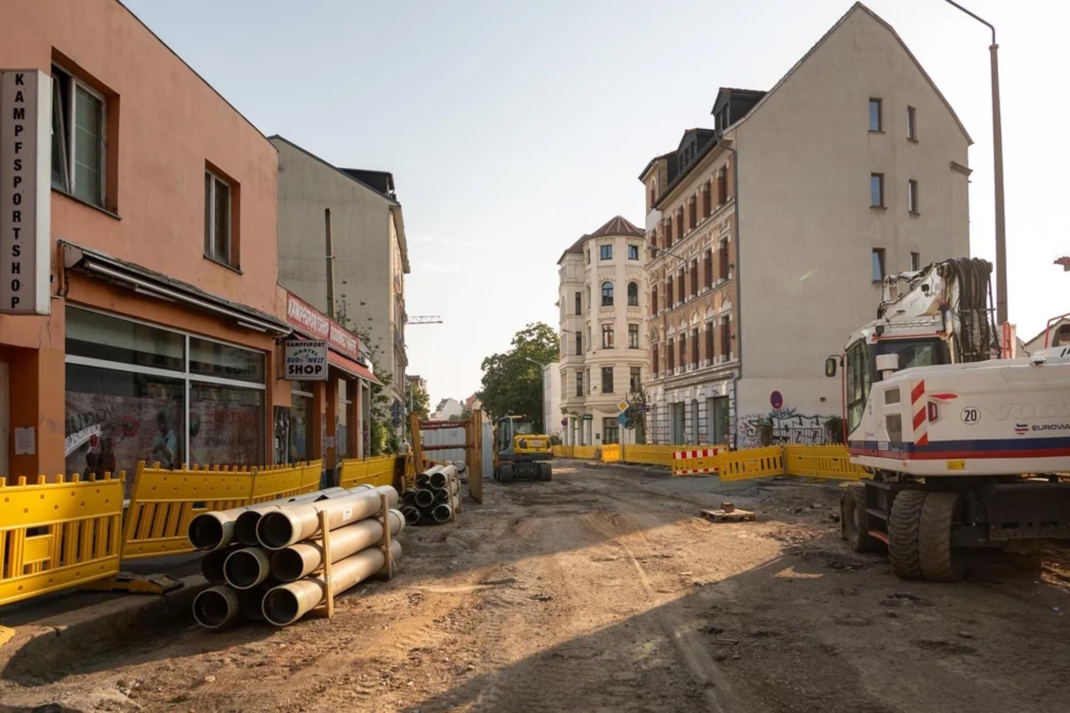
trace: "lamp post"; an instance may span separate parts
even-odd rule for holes
[[[996,41],[996,32],[993,25],[953,0],[945,0],[951,5],[988,27],[992,34],[990,51],[992,98],[994,171],[995,197],[996,280],[997,292],[996,312],[998,324],[1002,325],[1008,321],[1008,296],[1006,255],[1004,198],[1001,122],[998,70],[998,45]]]

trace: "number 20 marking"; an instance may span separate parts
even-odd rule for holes
[[[980,414],[979,409],[972,407],[966,407],[961,414],[961,420],[966,424],[970,425],[978,423],[980,420]]]

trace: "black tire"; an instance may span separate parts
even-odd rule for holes
[[[503,483],[511,483],[514,479],[514,473],[512,464],[505,463],[500,466],[500,481]]]
[[[889,557],[893,571],[901,579],[918,580],[923,578],[920,560],[919,545],[921,516],[927,493],[921,490],[903,490],[897,494],[892,506],[888,522]]]
[[[960,498],[956,493],[933,492],[928,494],[921,512],[919,542],[919,557],[921,570],[926,580],[949,582],[956,581],[962,577],[964,568],[960,554],[952,550],[951,533]]]
[[[546,482],[550,482],[552,479],[552,466],[548,463],[539,463],[539,480]]]
[[[855,552],[873,552],[876,548],[876,540],[869,534],[868,519],[866,512],[866,500],[864,486],[853,486],[848,489],[845,498],[844,516],[849,547]]]

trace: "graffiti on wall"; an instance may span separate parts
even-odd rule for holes
[[[772,445],[791,444],[820,445],[826,442],[824,423],[828,416],[806,415],[797,413],[795,409],[783,408],[771,412],[752,414],[741,417],[737,422],[737,447],[741,449],[761,446],[760,428],[763,421],[772,418]]]

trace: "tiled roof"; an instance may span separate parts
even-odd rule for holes
[[[645,235],[643,231],[626,219],[618,215],[613,218],[588,237],[622,236],[627,236],[644,237]]]

